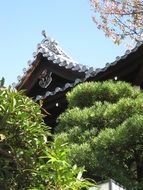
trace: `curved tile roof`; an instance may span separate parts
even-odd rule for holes
[[[36,52],[33,53],[33,59],[28,61],[28,66],[27,70],[25,67],[23,70],[23,76],[17,76],[18,82],[17,84],[14,83],[12,84],[14,88],[15,88],[20,85],[21,82],[29,72],[32,68],[34,65],[36,59],[39,53],[41,53],[43,57],[44,57],[48,58],[46,59],[53,62],[53,64],[56,64],[60,66],[60,67],[64,67],[66,69],[70,69],[74,71],[80,72],[84,72],[85,74],[86,79],[88,75],[93,73],[94,70],[93,67],[89,67],[84,65],[82,65],[74,61],[69,55],[65,53],[59,45],[58,42],[51,38],[46,36],[45,31],[42,31],[42,35],[43,34],[45,38],[41,41],[41,43],[37,45],[37,49]]]
[[[56,64],[60,66],[60,67],[64,67],[66,69],[70,69],[74,71],[83,72],[85,73],[85,77],[82,79],[77,78],[73,83],[66,83],[64,87],[62,88],[58,87],[57,86],[53,92],[47,91],[44,96],[38,95],[37,94],[36,100],[44,99],[48,97],[56,94],[59,92],[67,90],[69,88],[71,88],[82,82],[86,81],[89,77],[94,77],[99,73],[105,72],[107,69],[111,67],[116,65],[119,61],[120,62],[125,59],[132,53],[136,52],[141,45],[143,45],[142,43],[138,43],[135,48],[134,48],[130,51],[131,50],[127,50],[124,55],[120,57],[118,56],[115,61],[111,63],[107,63],[104,68],[99,69],[101,68],[94,69],[93,67],[89,67],[84,65],[79,64],[73,60],[70,56],[65,53],[58,44],[58,42],[46,36],[45,32],[43,31],[42,33],[45,38],[43,39],[41,43],[37,45],[37,51],[33,53],[33,60],[29,61],[28,62],[29,67],[26,69],[24,67],[23,72],[24,73],[22,77],[19,76],[17,77],[19,82],[18,84],[13,84],[15,87],[19,85],[21,81],[27,74],[31,68],[32,68],[39,53],[41,53],[43,57],[46,57],[48,61],[49,60],[53,62],[53,64]]]

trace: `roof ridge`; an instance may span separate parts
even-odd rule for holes
[[[75,62],[64,50],[60,47],[58,42],[52,38],[46,35],[45,31],[42,31],[42,35],[43,33],[45,38],[42,40],[42,41],[39,47],[39,49],[42,45],[43,48],[46,48],[51,52],[61,57],[62,58],[63,56],[63,58],[73,62]]]
[[[89,73],[93,73],[94,69],[93,67],[85,66],[87,65],[80,64],[72,59],[59,45],[57,41],[52,38],[48,36],[47,35],[45,31],[43,29],[42,34],[44,37],[44,39],[40,42],[42,43],[38,43],[37,46],[36,52],[33,52],[33,59],[28,61],[28,68],[24,68],[23,71],[23,75],[17,77],[18,83],[14,83],[12,84],[13,88],[16,88],[22,81],[25,77],[26,75],[32,68],[35,64],[34,64],[37,57],[40,52],[44,58],[45,57],[48,58],[46,59],[53,62],[53,64],[56,64],[60,66],[60,67],[64,67],[66,69],[70,69],[74,71],[83,72],[88,76],[91,74]]]
[[[86,80],[87,78],[96,76],[99,72],[103,72],[110,67],[114,66],[119,61],[123,60],[124,59],[131,53],[135,52],[143,43],[140,42],[136,44],[136,46],[131,50],[126,50],[126,52],[121,56],[117,56],[115,60],[116,61],[114,61],[110,63],[106,63],[104,67],[102,68],[95,68],[80,64],[75,61],[66,53],[63,50],[59,45],[57,41],[52,38],[48,37],[47,36],[45,31],[43,29],[42,34],[44,37],[44,39],[40,42],[42,43],[37,44],[37,48],[36,52],[33,53],[33,60],[29,60],[28,63],[29,67],[26,69],[25,67],[23,70],[23,76],[19,76],[17,77],[18,81],[18,83],[13,83],[12,85],[14,88],[19,85],[22,80],[33,66],[38,54],[41,53],[42,53],[43,57],[45,57],[49,60],[50,60],[55,64],[59,65],[61,67],[65,67],[65,69],[70,69],[74,71],[83,72],[85,73]]]

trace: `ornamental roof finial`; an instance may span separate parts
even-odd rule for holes
[[[45,37],[43,38],[47,38],[47,36],[45,30],[42,30],[42,35]]]

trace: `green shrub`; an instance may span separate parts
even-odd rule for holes
[[[0,143],[0,169],[1,167],[0,174],[0,189],[25,189],[31,185],[33,181],[33,177],[31,171],[36,167],[36,163],[43,150],[43,148],[45,145],[45,139],[49,136],[48,127],[46,127],[43,121],[43,117],[40,110],[40,107],[28,98],[15,91],[12,91],[9,87],[9,89],[0,88],[0,138],[1,136]]]
[[[142,182],[143,184],[143,169],[142,171],[143,163],[143,115],[139,115],[135,114],[124,122],[116,129],[107,129],[102,132],[96,137],[95,137],[93,141],[94,143],[92,144],[96,159],[97,159],[98,163],[101,167],[99,169],[101,173],[104,172],[109,175],[112,179],[113,178],[123,184],[126,184],[127,189],[131,189],[133,187],[141,190],[143,187]]]
[[[84,179],[83,180],[82,174],[84,170],[84,168],[78,168],[76,164],[72,165],[69,159],[69,150],[67,146],[67,144],[61,144],[61,143],[60,139],[56,139],[51,145],[51,147],[45,151],[45,156],[44,154],[41,158],[42,160],[45,159],[45,162],[38,167],[37,170],[38,171],[36,174],[37,180],[40,176],[40,178],[44,179],[44,183],[37,186],[31,189],[32,190],[74,190],[85,189],[85,190],[89,189],[89,187],[95,186],[95,182]]]
[[[129,84],[124,82],[105,81],[105,82],[90,82],[78,85],[66,96],[69,102],[69,108],[59,116],[59,123],[56,129],[56,134],[55,138],[63,142],[68,144],[70,155],[70,159],[73,164],[76,163],[80,166],[85,166],[86,171],[86,176],[97,180],[113,178],[114,179],[129,189],[134,186],[141,190],[143,182],[143,172],[138,175],[138,170],[143,171],[143,163],[142,147],[143,125],[142,121],[143,113],[143,93],[139,90],[136,89]],[[139,160],[135,160],[134,152],[138,151]],[[134,142],[134,147],[133,149],[129,146]]]
[[[92,106],[95,102],[99,101],[103,102],[108,101],[106,102],[116,103],[121,97],[124,98],[129,98],[127,97],[135,98],[140,94],[138,90],[134,89],[130,84],[123,82],[110,81],[107,81],[103,82],[86,82],[79,85],[70,92],[67,95],[67,99],[69,104],[69,108],[76,107],[83,108]]]
[[[58,190],[77,190],[82,188],[87,189],[87,187],[92,186],[94,184],[82,178],[83,169],[71,164],[68,158],[68,149],[61,141],[47,142],[47,138],[51,135],[48,127],[44,124],[43,120],[43,116],[41,113],[40,106],[27,97],[16,91],[9,89],[1,88],[0,91],[0,159],[0,189],[5,190]]]

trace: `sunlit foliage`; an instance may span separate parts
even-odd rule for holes
[[[76,163],[80,166],[85,166],[86,172],[86,177],[90,177],[97,180],[100,180],[112,178],[129,189],[135,186],[138,190],[143,188],[143,139],[143,93],[130,85],[130,84],[123,82],[107,81],[105,82],[88,82],[79,85],[72,90],[67,96],[69,107],[59,118],[59,124],[56,129],[57,133],[56,137],[57,141],[61,141],[68,144],[71,162]]]
[[[71,164],[68,159],[68,153],[66,145],[60,144],[62,142],[58,141],[49,142],[48,140],[51,135],[48,126],[46,126],[43,120],[43,115],[41,114],[41,110],[40,106],[27,97],[23,95],[19,92],[10,88],[6,89],[1,84],[0,93],[0,189],[3,190],[71,190],[77,190],[83,187],[86,188],[94,184],[82,178],[82,173],[84,169]]]

